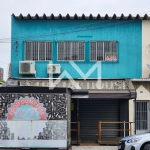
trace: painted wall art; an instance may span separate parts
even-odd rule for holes
[[[68,131],[70,130],[70,126],[68,126],[67,113],[67,98],[66,94],[0,94],[0,109],[2,112],[0,115],[0,147],[29,147],[48,148],[67,147],[68,139],[70,139],[70,133],[68,137]]]
[[[61,147],[66,147],[67,145],[67,121],[65,120],[51,120],[49,121],[0,121],[0,147],[43,147],[47,148],[48,147],[58,147],[58,145]],[[46,143],[46,144],[43,144],[43,142]]]
[[[67,120],[67,99],[66,94],[0,94],[0,109],[4,110],[2,111],[4,112],[0,115],[0,119],[5,120]]]

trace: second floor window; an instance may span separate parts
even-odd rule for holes
[[[65,60],[67,61],[72,60],[83,61],[84,59],[84,42],[82,41],[59,41],[58,44],[58,60],[61,61],[65,61]]]
[[[26,41],[25,44],[25,60],[29,60],[42,61],[47,61],[52,60],[52,42],[48,41]]]
[[[90,60],[93,61],[117,61],[118,59],[117,43],[116,41],[94,41],[90,42]]]

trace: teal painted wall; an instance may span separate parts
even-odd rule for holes
[[[77,71],[72,67],[68,61],[63,62],[61,61],[57,61],[57,41],[62,40],[72,40],[85,41],[85,61],[79,62],[75,62],[83,72],[83,73],[87,73],[89,70],[96,62],[90,62],[90,58],[89,41],[93,40],[114,41],[118,41],[118,62],[101,62],[101,78],[140,78],[142,73],[142,63],[141,59],[142,51],[142,24],[141,20],[80,20],[24,20],[26,19],[19,20],[15,19],[12,15],[12,33],[11,55],[12,73],[12,77],[33,77],[31,76],[19,75],[19,61],[24,60],[24,45],[26,40],[49,40],[53,42],[53,54],[52,59],[54,64],[61,64],[61,69],[62,73],[65,69],[73,78],[81,78]],[[47,73],[47,67],[48,61],[44,62],[45,61],[36,61],[36,78],[48,78],[49,76]],[[88,77],[91,78],[97,78],[97,69]],[[58,75],[53,76],[58,78]]]

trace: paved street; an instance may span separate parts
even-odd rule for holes
[[[72,150],[117,150],[117,146],[74,146],[73,145]],[[39,150],[52,150],[50,149],[36,149]],[[0,150],[13,150],[11,149],[1,149],[0,147]],[[16,150],[21,150],[19,149],[13,149]]]
[[[73,149],[71,150],[117,150],[117,146],[73,146]]]
[[[117,146],[74,146],[72,147],[72,150],[117,150]],[[38,149],[38,150],[48,150],[48,149]],[[8,150],[8,149],[0,149],[0,150]],[[19,150],[19,149],[15,149],[15,150]],[[12,149],[9,149],[9,150],[12,150]],[[49,150],[50,150],[50,149]]]

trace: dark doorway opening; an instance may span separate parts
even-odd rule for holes
[[[89,99],[74,99],[72,100],[71,109],[71,122],[79,122],[80,124],[80,136],[78,136],[78,130],[74,131],[71,132],[71,133],[73,144],[77,144],[77,143],[77,139],[79,143],[78,144],[83,145],[90,146],[98,145],[97,139],[98,137],[98,121],[120,121],[120,100],[112,99],[91,99],[87,98]],[[119,133],[115,131],[113,132],[102,132],[102,137],[104,140],[108,138],[115,137],[119,136]],[[112,125],[106,125],[102,128],[109,128],[116,129],[120,128],[118,124],[114,124]],[[71,127],[72,129],[75,128],[77,129],[77,124],[72,124]]]

